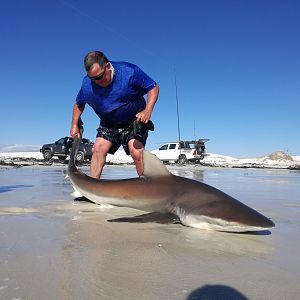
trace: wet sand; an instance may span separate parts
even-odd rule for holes
[[[299,238],[300,224],[300,171],[275,170],[192,168],[169,167],[174,174],[199,180],[221,189],[271,218],[276,224],[275,229],[259,234],[236,234],[208,231],[185,227],[179,224],[133,223],[111,223],[106,220],[126,216],[134,216],[144,212],[126,208],[104,208],[88,203],[74,203],[70,194],[73,190],[68,180],[64,178],[66,174],[66,167],[28,167],[24,168],[0,168],[0,299],[204,299],[298,299],[300,294],[300,242]],[[107,166],[102,175],[106,178],[116,178],[135,177],[134,166]]]

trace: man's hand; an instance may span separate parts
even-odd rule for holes
[[[81,134],[80,135],[79,125],[81,125],[83,124],[80,118],[81,115],[84,109],[84,105],[83,107],[77,107],[79,106],[75,103],[73,108],[72,119],[72,123],[70,131],[70,134],[73,139],[76,137],[80,138]],[[78,123],[81,122],[81,124]]]
[[[136,115],[137,121],[141,123],[145,123],[146,124],[150,120],[153,109],[158,97],[159,89],[158,85],[155,86],[155,87],[148,92],[147,99],[147,103],[145,109],[137,114]]]
[[[140,112],[137,114],[136,115],[137,121],[143,123],[148,123],[149,119],[150,121],[151,115],[151,111],[147,110],[149,109],[144,109],[144,110]]]
[[[71,136],[74,140],[76,136],[77,137],[80,138],[80,134],[79,127],[76,125],[72,125],[70,132],[70,133]]]
[[[80,107],[75,103],[73,107],[72,122],[71,128],[70,131],[71,137],[74,139],[76,137],[80,138],[80,133],[79,126],[82,126],[83,124],[80,118],[81,115],[84,109],[84,106]]]

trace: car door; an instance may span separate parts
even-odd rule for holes
[[[165,160],[167,158],[168,144],[165,144],[163,145],[159,148],[158,154],[157,152],[157,157],[162,160]]]
[[[55,153],[61,154],[65,153],[65,139],[67,138],[63,138],[59,139],[59,140],[55,142],[54,149],[53,148],[54,152]]]
[[[170,143],[168,149],[166,159],[171,160],[177,160],[178,158],[178,152],[176,148],[177,143]]]

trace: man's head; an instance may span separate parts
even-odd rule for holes
[[[84,59],[84,65],[87,72],[89,72],[91,68],[94,64],[98,64],[100,67],[104,68],[104,66],[108,63],[108,59],[107,58],[102,52],[98,51],[92,51],[88,53],[87,53]]]
[[[87,75],[91,80],[104,83],[106,81],[105,78],[107,74],[106,69],[107,71],[107,67],[109,68],[108,60],[107,58],[102,52],[98,51],[92,51],[87,54],[84,59],[84,65],[87,72]]]

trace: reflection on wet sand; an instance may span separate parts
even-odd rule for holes
[[[33,185],[5,185],[7,186],[3,185],[5,186],[0,186],[0,193],[3,193],[12,191],[16,189],[21,188],[33,187]]]
[[[48,173],[46,170],[12,169],[0,173],[0,179],[3,186],[20,186],[10,191],[1,193],[0,204],[0,299],[140,299],[144,300],[161,299],[214,299],[218,297],[224,299],[296,299],[300,293],[299,282],[299,242],[296,238],[300,229],[300,220],[299,202],[300,188],[295,185],[295,178],[287,173],[285,185],[274,185],[275,176],[272,172],[272,181],[260,181],[263,174],[260,170],[258,181],[255,181],[255,171],[251,175],[251,180],[247,181],[244,173],[230,170],[215,173],[205,170],[194,174],[192,170],[177,170],[174,174],[191,178],[231,189],[247,201],[252,202],[276,217],[277,228],[263,235],[247,234],[238,234],[201,230],[186,227],[178,224],[136,223],[111,223],[106,220],[143,214],[144,212],[126,208],[96,206],[90,203],[74,203],[70,195],[72,189],[62,169]],[[111,168],[106,171],[105,178],[115,178],[134,177],[134,168]],[[269,202],[269,191],[275,186],[276,190]],[[287,189],[293,190],[294,194],[286,194]],[[280,177],[285,177],[281,171]]]
[[[204,170],[195,169],[195,170],[177,169],[170,170],[173,175],[184,177],[195,180],[200,181],[202,182],[204,179]]]

